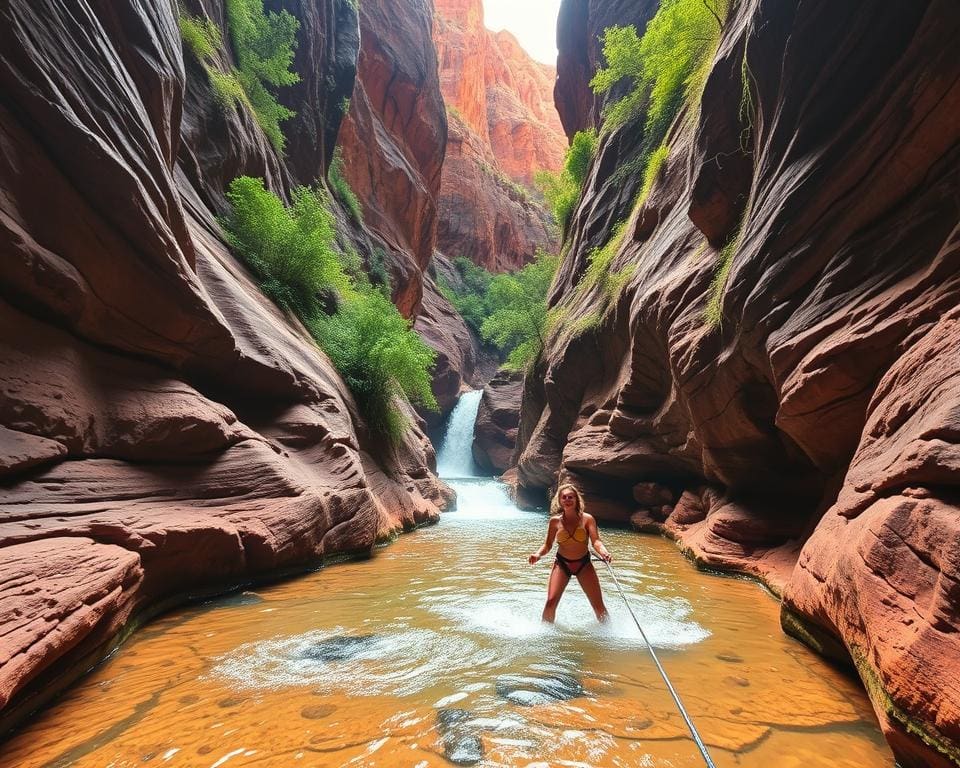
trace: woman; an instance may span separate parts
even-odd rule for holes
[[[542,621],[553,623],[557,606],[571,576],[576,576],[599,621],[604,621],[607,616],[596,571],[593,567],[587,542],[588,537],[600,558],[609,563],[612,559],[600,539],[595,519],[584,511],[583,497],[575,486],[565,483],[559,487],[551,503],[551,512],[546,539],[542,547],[527,559],[531,565],[539,561],[552,547],[555,539],[558,545],[558,553],[549,579],[547,600],[542,615]]]

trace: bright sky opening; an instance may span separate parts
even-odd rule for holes
[[[485,22],[485,26],[492,31],[507,30],[511,32],[531,57],[546,64],[555,65],[557,56],[556,41],[556,24],[561,0],[483,0]]]

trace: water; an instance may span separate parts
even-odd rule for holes
[[[450,416],[446,432],[437,455],[438,475],[443,478],[469,478],[478,476],[472,455],[472,447],[474,428],[483,390],[474,390],[462,395]]]
[[[0,749],[0,766],[114,768],[150,765],[195,768],[326,766],[551,766],[697,766],[703,764],[611,582],[600,572],[612,621],[599,626],[578,586],[572,584],[561,602],[556,626],[539,622],[550,562],[527,566],[526,555],[540,545],[547,526],[544,514],[517,510],[497,481],[463,476],[451,481],[459,495],[458,511],[445,514],[439,525],[406,535],[368,561],[338,565],[301,578],[168,615],[140,631],[113,659],[102,665]],[[668,541],[621,531],[603,531],[621,582],[718,765],[757,768],[891,767],[893,763],[861,688],[780,631],[777,604],[754,583],[700,574]]]

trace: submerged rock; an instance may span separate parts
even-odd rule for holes
[[[482,742],[478,735],[469,731],[467,726],[472,714],[467,710],[456,708],[446,708],[438,711],[437,716],[438,727],[441,733],[444,749],[444,754],[447,759],[457,765],[473,765],[481,761],[484,753]]]
[[[376,635],[369,635],[331,637],[318,641],[296,652],[298,658],[327,662],[348,660],[370,650],[376,641]]]
[[[533,706],[576,698],[584,695],[583,686],[576,677],[562,672],[547,676],[521,675],[503,675],[497,678],[495,689],[498,695],[516,704],[523,706]]]

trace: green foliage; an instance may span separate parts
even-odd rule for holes
[[[710,327],[717,328],[722,324],[722,301],[731,269],[734,256],[741,244],[747,215],[746,211],[738,227],[720,251],[717,268],[709,288],[707,305],[704,314],[705,320]]]
[[[264,291],[274,302],[304,318],[312,317],[322,310],[331,290],[339,292],[349,289],[350,285],[335,247],[336,235],[333,216],[328,210],[326,192],[300,187],[293,192],[293,205],[288,209],[278,197],[264,188],[263,180],[249,177],[239,177],[231,183],[227,196],[232,209],[223,222],[229,243],[251,268],[258,278]]]
[[[613,260],[622,247],[627,234],[628,221],[621,221],[614,227],[611,237],[604,245],[591,251],[587,258],[587,268],[582,278],[564,301],[551,309],[547,319],[547,329],[550,334],[565,334],[572,338],[597,330],[601,325],[604,318],[635,271],[635,267],[631,265],[617,270],[612,269]],[[592,306],[591,311],[580,316],[571,323],[569,319],[572,306]],[[586,294],[591,291],[598,292],[588,300]]]
[[[640,38],[635,27],[631,25],[626,27],[614,26],[607,28],[601,37],[603,53],[607,66],[598,70],[589,84],[596,95],[600,95],[608,92],[623,79],[630,80],[632,86],[629,93],[617,101],[607,105],[604,111],[604,129],[608,131],[624,125],[641,111],[645,102],[645,88],[648,84],[644,64]],[[661,7],[661,12],[666,6],[665,2]]]
[[[612,261],[622,246],[626,235],[626,221],[616,224],[611,237],[604,246],[593,250],[588,256],[588,266],[582,282],[582,289],[595,286],[599,287],[603,293],[608,305],[612,302],[632,274],[632,269],[628,268],[616,271],[612,270]]]
[[[287,11],[276,13],[264,11],[263,0],[226,0],[228,26],[234,51],[238,64],[237,79],[244,91],[260,126],[276,149],[282,153],[285,141],[280,123],[294,116],[294,112],[279,104],[271,89],[297,83],[300,77],[289,69],[292,64],[299,21]]]
[[[730,0],[664,0],[641,38],[633,26],[607,28],[601,39],[607,66],[598,70],[590,84],[597,95],[607,93],[619,83],[627,82],[629,93],[605,107],[603,130],[611,131],[640,117],[646,111],[645,128],[639,156],[629,165],[618,169],[614,179],[642,173],[644,181],[641,197],[645,199],[668,152],[665,141],[669,127],[685,102],[694,103],[700,97],[720,35]]]
[[[225,108],[230,108],[239,103],[249,103],[244,90],[234,73],[225,73],[212,67],[207,67],[207,73],[218,102]]]
[[[717,46],[722,28],[722,19],[727,13],[727,0],[664,0],[655,16],[649,22],[641,39],[634,27],[609,27],[601,38],[607,66],[598,70],[590,84],[596,94],[605,94],[624,79],[630,83],[630,90],[626,96],[608,105],[605,111],[604,130],[612,130],[637,117],[646,105],[646,146],[648,151],[660,144],[684,100],[698,98],[706,74],[704,70]]]
[[[430,370],[435,362],[435,354],[411,328],[385,295],[373,288],[356,293],[334,316],[320,315],[308,323],[309,328],[350,388],[371,429],[397,443],[409,425],[395,406],[394,399],[405,396],[414,403],[435,411],[437,406],[431,387]]]
[[[294,190],[289,208],[278,197],[265,189],[263,180],[240,176],[232,182],[227,195],[232,211],[222,221],[229,243],[255,274],[262,289],[276,304],[297,314],[329,356],[350,387],[371,429],[396,442],[407,426],[402,414],[396,409],[395,398],[405,396],[418,405],[436,409],[429,378],[435,356],[395,308],[384,291],[373,287],[362,273],[359,256],[351,250],[341,253],[336,250],[336,229],[325,190],[302,188]],[[385,254],[379,254],[382,269]],[[376,262],[376,250],[370,261]]]
[[[481,335],[485,340],[494,344],[507,354],[506,367],[519,370],[534,360],[543,348],[547,317],[546,296],[558,266],[558,257],[540,252],[532,263],[513,274],[499,274],[492,279],[487,295],[487,305],[490,313],[481,326]]]
[[[184,42],[201,62],[209,61],[220,48],[222,44],[222,40],[219,27],[209,18],[191,16],[182,12],[179,17],[179,26],[182,38]]]
[[[535,176],[535,180],[542,192],[558,225],[564,229],[578,201],[589,170],[590,164],[596,152],[598,137],[595,130],[577,132],[567,152],[563,169],[558,173],[547,171],[540,171]]]
[[[669,147],[665,144],[661,144],[658,148],[651,153],[646,164],[643,183],[638,199],[638,206],[642,206],[645,202],[669,154]]]
[[[387,263],[386,254],[384,250],[379,247],[374,247],[369,257],[369,266],[368,271],[372,285],[381,286],[389,293],[392,287],[391,282],[391,278]]]
[[[438,285],[441,291],[467,323],[479,334],[484,320],[489,314],[486,297],[493,275],[464,257],[455,257],[452,262],[458,273],[459,279],[457,285],[449,285],[442,278],[438,279]]]
[[[344,176],[344,162],[341,148],[337,146],[328,173],[328,180],[336,196],[345,206],[354,222],[360,226],[363,222],[362,207],[357,197]]]

